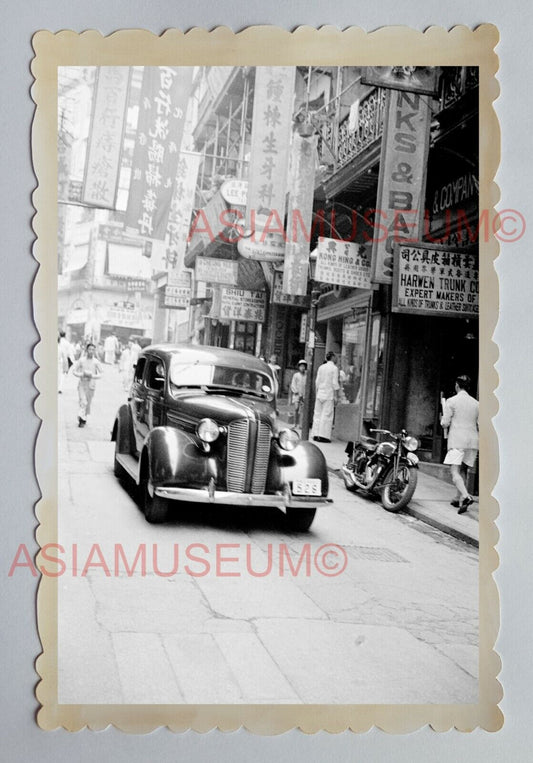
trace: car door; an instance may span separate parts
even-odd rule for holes
[[[147,364],[145,372],[145,380],[146,398],[143,424],[145,436],[155,427],[166,424],[165,417],[164,395],[166,380],[166,372],[165,365],[162,359],[149,357],[147,360]]]

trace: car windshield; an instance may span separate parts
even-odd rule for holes
[[[217,366],[201,362],[187,363],[176,359],[171,362],[170,373],[170,388],[172,392],[180,388],[202,388],[208,391],[222,390],[236,394],[247,394],[270,400],[274,399],[274,390],[272,378],[266,373],[227,366]]]

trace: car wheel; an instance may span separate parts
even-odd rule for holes
[[[291,530],[302,532],[309,530],[316,514],[316,508],[303,509],[287,508],[286,513],[286,523]]]
[[[166,520],[168,511],[168,503],[166,499],[156,495],[150,495],[148,487],[148,480],[145,479],[142,483],[142,506],[145,517],[148,522],[154,524],[158,524],[163,522]]]

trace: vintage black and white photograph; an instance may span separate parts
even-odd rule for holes
[[[363,66],[351,65],[79,65],[57,67],[57,539],[41,546],[41,571],[57,592],[57,705],[255,705],[482,705],[480,666],[480,481],[487,438],[482,429],[483,381],[480,371],[480,258],[491,232],[480,204],[480,66]]]

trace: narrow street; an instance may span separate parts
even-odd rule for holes
[[[59,478],[58,541],[64,548],[65,572],[59,578],[59,703],[106,703],[344,703],[475,703],[478,690],[478,563],[476,550],[408,516],[389,514],[376,502],[347,492],[337,476],[330,479],[331,507],[320,509],[309,533],[287,533],[279,510],[246,511],[226,508],[174,507],[167,524],[148,525],[136,503],[134,490],[115,479],[110,433],[117,408],[126,399],[116,367],[104,366],[86,429],[78,429],[76,380],[69,375],[59,402]]]

